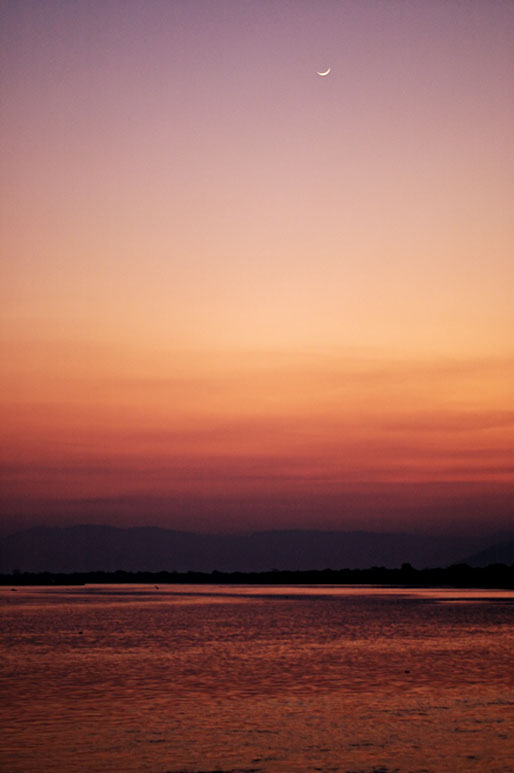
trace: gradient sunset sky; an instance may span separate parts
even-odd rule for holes
[[[0,503],[5,532],[37,524],[105,523],[216,531],[244,531],[273,528],[362,529],[468,533],[514,527],[514,2],[508,0],[47,0],[0,2],[0,51],[2,123],[1,404]]]

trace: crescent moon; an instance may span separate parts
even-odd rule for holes
[[[325,71],[321,72],[317,72],[317,76],[318,75],[322,77],[323,77],[327,75],[331,72],[331,67],[330,67]]]

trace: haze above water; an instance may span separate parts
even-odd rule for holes
[[[84,773],[91,770],[171,772],[244,771],[259,773],[305,773],[313,771],[388,771],[445,773],[451,771],[513,771],[514,745],[510,731],[514,718],[512,651],[514,647],[514,592],[323,587],[87,586],[1,591],[1,722],[3,733],[2,769],[15,773]]]

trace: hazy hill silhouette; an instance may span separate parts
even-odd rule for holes
[[[505,564],[510,566],[514,564],[514,538],[510,540],[493,545],[468,557],[464,562],[472,566],[488,566],[492,564]]]
[[[261,572],[273,569],[296,570],[384,567],[395,568],[407,562],[418,568],[444,566],[463,561],[464,557],[484,547],[484,541],[476,538],[385,533],[293,530],[266,531],[245,535],[208,535],[151,527],[119,528],[109,526],[81,525],[68,527],[37,527],[5,537],[0,542],[0,572],[9,573],[15,570],[36,572],[141,571],[211,572],[215,570],[227,572]]]

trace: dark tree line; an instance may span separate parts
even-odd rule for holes
[[[80,573],[18,572],[0,575],[0,585],[20,586],[43,585],[128,584],[188,584],[305,585],[317,584],[352,585],[369,585],[427,587],[442,586],[458,588],[514,589],[514,565],[497,564],[484,567],[472,567],[464,563],[444,568],[415,569],[407,563],[396,569],[374,567],[367,569],[334,569],[298,571],[274,570],[263,572],[170,572],[166,571],[152,572],[132,572],[119,570],[114,572],[97,571]]]

